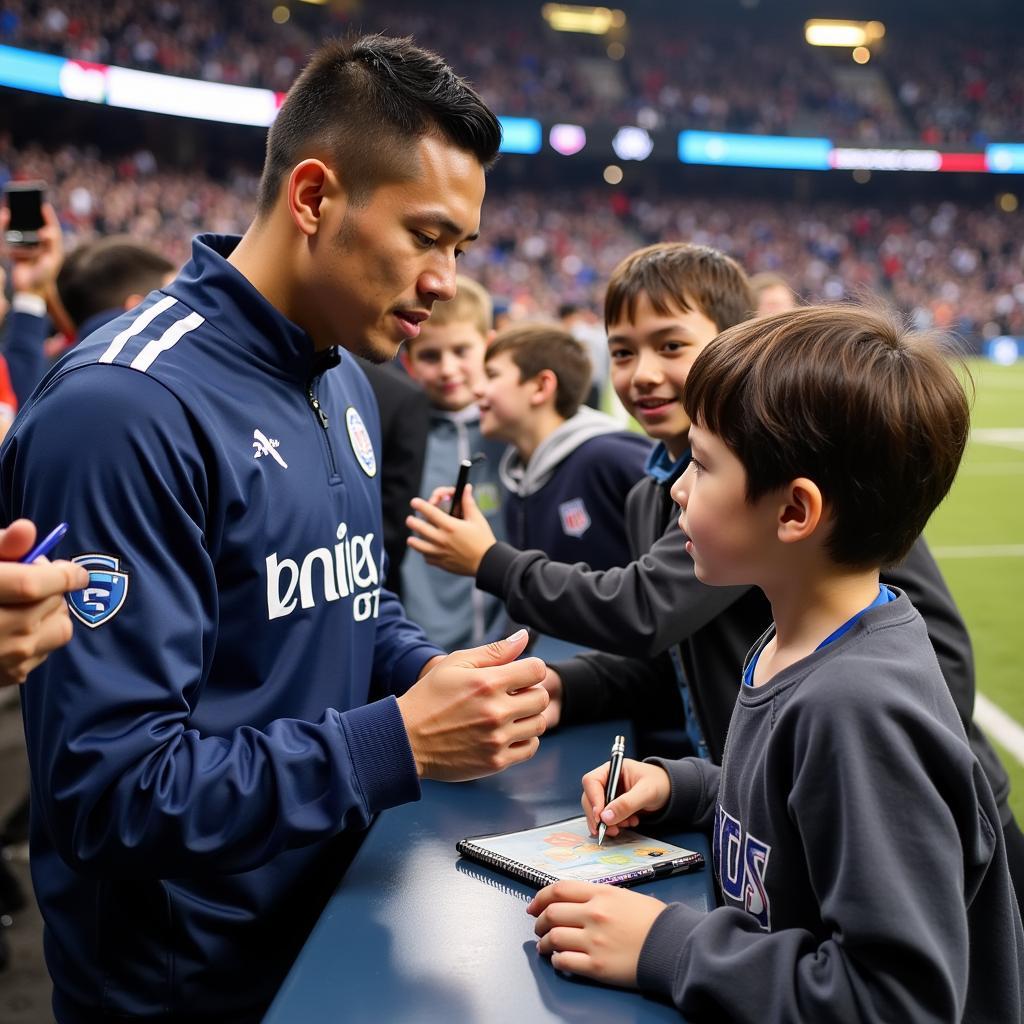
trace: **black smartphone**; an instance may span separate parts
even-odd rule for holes
[[[458,473],[454,490],[449,508],[449,514],[456,518],[462,518],[462,509],[461,507],[464,489],[468,481],[469,473],[473,465],[473,461],[469,459],[464,459],[460,461]]]
[[[45,224],[42,208],[45,196],[46,183],[41,181],[11,181],[4,186],[4,195],[10,211],[10,216],[5,235],[6,244],[13,246],[26,246],[39,244],[39,231]]]

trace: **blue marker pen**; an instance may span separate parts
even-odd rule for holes
[[[21,557],[20,562],[30,564],[40,557],[49,554],[64,536],[69,528],[67,522],[62,522],[49,533],[42,541],[37,544],[35,548],[22,558]]]

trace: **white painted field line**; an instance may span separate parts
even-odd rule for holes
[[[1017,462],[968,463],[961,466],[958,472],[961,476],[965,475],[972,476],[1010,476],[1024,474],[1024,460]]]
[[[1024,428],[977,428],[971,431],[970,440],[975,443],[1008,448],[1015,450],[1024,450]]]
[[[953,559],[986,558],[1024,557],[1024,544],[1006,544],[998,545],[936,546],[932,548],[933,555],[938,559],[947,558]]]
[[[974,719],[988,736],[998,741],[1020,764],[1024,765],[1024,728],[1001,709],[981,694],[977,693],[975,699]]]

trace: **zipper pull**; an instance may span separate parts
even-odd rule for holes
[[[322,428],[328,430],[328,419],[318,399],[311,388],[307,392],[307,398],[310,405],[313,410],[317,415],[320,421]]]

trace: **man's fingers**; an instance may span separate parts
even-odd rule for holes
[[[25,555],[31,550],[36,538],[36,527],[32,522],[26,519],[18,519],[11,523],[6,529],[0,530],[0,561],[16,561]]]
[[[539,685],[542,681],[546,672],[543,661],[538,658],[530,657],[511,662],[497,667],[487,676],[499,687],[511,694],[522,690],[525,698],[527,694],[532,703],[528,706],[540,705],[536,708],[538,713],[546,707],[550,699],[546,689]]]
[[[30,566],[15,562],[0,562],[0,602],[15,604],[31,604],[72,590],[81,589],[88,585],[88,573],[79,566],[63,561],[49,563],[40,561]]]
[[[512,664],[525,648],[529,638],[528,630],[520,629],[507,638],[474,648],[454,652],[448,656],[452,664],[467,668],[499,667],[514,680],[519,680],[518,685],[509,689],[525,688],[540,682],[544,675],[543,663],[534,658],[525,659],[521,662]],[[537,662],[542,667],[538,675]]]

